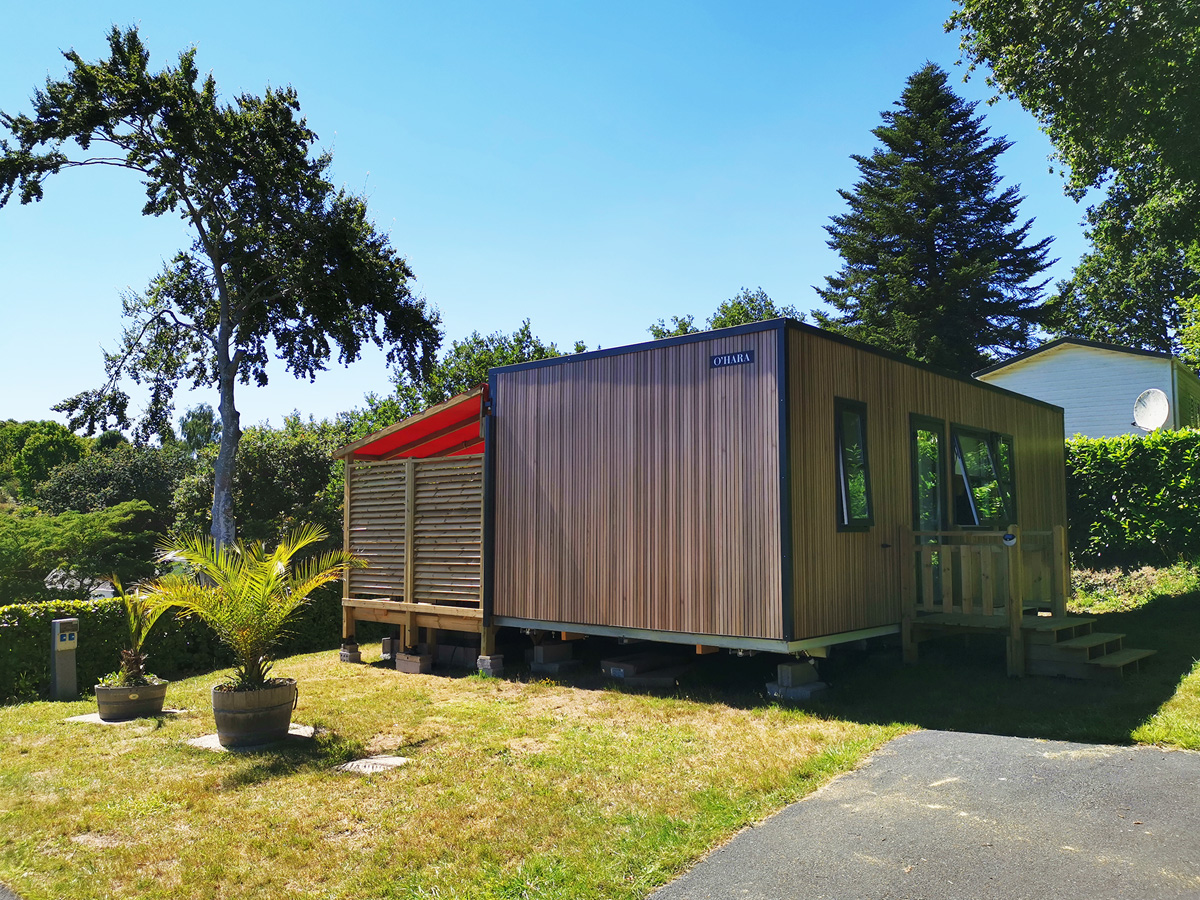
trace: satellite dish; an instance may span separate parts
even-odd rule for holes
[[[1142,392],[1137,398],[1134,405],[1134,424],[1147,432],[1153,431],[1163,426],[1167,421],[1170,411],[1170,404],[1167,396],[1161,389],[1152,388]]]

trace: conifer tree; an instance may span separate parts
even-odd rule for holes
[[[870,157],[853,155],[862,176],[853,191],[839,190],[850,210],[831,219],[828,245],[843,257],[843,267],[818,293],[838,314],[814,313],[819,326],[951,371],[967,374],[997,358],[1026,349],[1043,316],[1042,291],[1046,282],[1029,283],[1050,265],[1046,257],[1051,238],[1027,245],[1032,219],[1015,227],[1021,197],[1017,185],[1000,190],[995,160],[1012,144],[1003,138],[989,138],[981,116],[974,116],[975,104],[964,101],[949,88],[947,74],[931,62],[910,77],[895,110],[882,113],[883,124],[872,131],[881,144]]]

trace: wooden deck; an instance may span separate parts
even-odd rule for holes
[[[905,662],[915,663],[921,641],[951,634],[987,633],[1004,635],[1007,641],[1007,667],[1009,676],[1046,675],[1085,678],[1119,675],[1135,669],[1155,651],[1123,648],[1124,635],[1093,632],[1094,618],[1066,615],[1066,602],[1071,589],[1065,529],[1060,525],[1048,532],[1024,532],[1013,524],[1004,532],[911,532],[903,537],[913,549],[911,574],[904,588],[903,646]]]

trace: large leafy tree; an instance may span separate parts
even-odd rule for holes
[[[837,314],[814,313],[820,326],[948,370],[968,373],[999,356],[1025,349],[1042,317],[1041,292],[1045,283],[1033,280],[1048,267],[1049,238],[1028,244],[1032,220],[1018,225],[1019,188],[1012,185],[1001,190],[996,160],[1012,143],[988,135],[981,116],[949,87],[946,73],[930,62],[909,78],[895,110],[882,113],[883,123],[872,131],[881,144],[870,156],[853,155],[862,176],[852,191],[838,191],[850,208],[827,225],[828,245],[842,256],[843,268],[816,291]]]
[[[163,447],[135,447],[127,442],[106,451],[96,450],[75,462],[58,466],[37,486],[36,497],[39,507],[48,513],[91,512],[113,507],[132,500],[142,500],[151,507],[150,527],[161,534],[166,534],[174,523],[175,514],[173,498],[178,484],[195,468],[195,462],[182,447],[175,445]]]
[[[761,286],[753,291],[743,287],[737,295],[722,302],[706,322],[706,330],[712,330],[784,317],[802,321],[806,317],[793,306],[778,307]],[[672,316],[670,325],[660,318],[647,329],[654,339],[658,339],[695,333],[702,330],[695,325],[694,315]]]
[[[970,63],[989,67],[988,82],[1032,112],[1054,144],[1058,159],[1067,166],[1067,192],[1081,200],[1090,188],[1104,190],[1104,198],[1087,211],[1091,249],[1069,281],[1059,286],[1054,330],[1166,351],[1179,350],[1179,329],[1200,290],[1200,93],[1200,4],[1168,0],[1133,3],[1116,0],[961,0],[947,27],[961,30],[961,46]]]
[[[485,335],[475,330],[462,340],[454,340],[439,360],[416,378],[406,369],[394,369],[395,392],[389,395],[367,394],[367,408],[344,414],[339,423],[350,441],[420,412],[487,381],[490,368],[561,356],[562,352],[554,342],[546,343],[532,332],[530,321],[526,320],[513,333],[495,332]],[[572,352],[583,352],[587,347],[581,342],[576,342]]]
[[[115,166],[139,173],[146,191],[145,215],[178,214],[191,228],[195,240],[166,265],[144,291],[124,298],[126,326],[117,350],[106,354],[107,383],[55,407],[70,414],[71,426],[93,432],[113,421],[127,427],[129,397],[120,387],[124,376],[148,385],[150,398],[138,431],[143,439],[169,426],[173,392],[181,382],[218,388],[221,435],[212,499],[212,535],[220,545],[234,540],[233,481],[240,430],[234,390],[237,383],[265,384],[271,347],[295,376],[313,378],[336,352],[342,364],[355,360],[366,342],[389,346],[389,359],[415,373],[430,363],[440,339],[437,315],[409,291],[411,269],[368,220],[365,202],[329,182],[330,155],[312,152],[317,137],[300,115],[295,91],[285,87],[221,102],[213,77],[199,78],[192,49],[181,54],[178,64],[153,73],[137,30],[111,30],[108,58],[91,64],[72,51],[68,75],[33,94],[33,115],[0,115],[12,139],[0,141],[0,206],[17,193],[24,204],[42,198],[44,181],[65,169],[95,165]]]

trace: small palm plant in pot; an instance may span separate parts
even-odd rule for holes
[[[219,742],[226,747],[254,746],[286,738],[298,694],[295,679],[269,677],[274,653],[287,633],[287,625],[320,586],[338,580],[349,567],[365,566],[364,560],[341,550],[330,550],[294,564],[293,559],[304,549],[325,540],[328,534],[318,526],[304,525],[285,536],[271,553],[260,543],[237,543],[218,546],[208,535],[182,535],[163,546],[160,560],[177,570],[146,586],[156,605],[200,618],[233,653],[234,665],[231,680],[213,687],[212,698]]]
[[[118,721],[161,714],[163,708],[168,682],[148,673],[145,668],[147,656],[142,650],[147,636],[163,610],[137,589],[131,594],[125,591],[119,579],[114,574],[112,581],[117,596],[123,604],[128,632],[128,646],[120,651],[120,667],[117,672],[104,677],[94,688],[100,718],[105,721]]]

